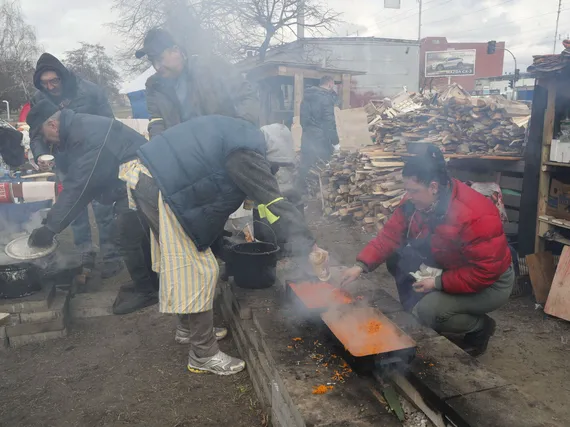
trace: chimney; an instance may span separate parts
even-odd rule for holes
[[[304,31],[305,29],[305,23],[304,4],[304,0],[297,0],[298,5],[297,6],[297,39],[304,39],[305,37]]]

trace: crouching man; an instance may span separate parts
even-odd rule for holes
[[[29,239],[29,246],[43,247],[51,245],[54,236],[62,231],[82,213],[89,203],[96,199],[106,204],[114,204],[115,216],[115,231],[116,243],[134,283],[124,286],[113,306],[114,314],[126,314],[158,302],[158,278],[151,268],[149,238],[145,233],[145,229],[135,212],[129,209],[125,184],[118,179],[119,167],[122,163],[135,159],[137,150],[146,142],[145,138],[134,130],[111,118],[78,113],[67,109],[61,110],[48,100],[41,100],[32,108],[27,117],[27,121],[31,128],[41,133],[56,161],[57,167],[63,167],[67,172],[63,184],[63,189],[47,216],[45,225],[33,231]]]
[[[280,194],[279,187],[266,158],[266,141],[261,131],[246,120],[217,115],[209,115],[195,118],[173,127],[153,138],[138,151],[139,158],[121,166],[120,178],[126,181],[131,195],[131,201],[147,220],[155,238],[153,245],[153,267],[160,277],[159,308],[160,312],[177,314],[179,319],[177,338],[187,337],[190,344],[188,368],[193,373],[206,371],[221,375],[231,375],[244,370],[245,362],[227,355],[219,350],[213,325],[213,299],[219,272],[217,262],[210,248],[212,244],[222,232],[230,214],[236,211],[247,197],[257,202],[277,235],[287,236],[299,253],[307,255],[317,246],[299,211]]]

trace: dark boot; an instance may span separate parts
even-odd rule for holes
[[[492,318],[485,314],[483,328],[478,331],[466,334],[463,341],[463,349],[469,354],[474,357],[480,356],[486,352],[490,338],[494,335],[496,327],[496,322]]]
[[[158,293],[153,291],[149,292],[142,292],[136,291],[136,289],[125,286],[120,289],[120,290],[113,304],[112,310],[115,315],[121,315],[128,314],[158,303]]]

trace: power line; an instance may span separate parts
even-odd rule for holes
[[[504,4],[511,2],[515,0],[507,0],[503,2],[496,5],[487,7],[470,12],[469,13],[470,15],[483,11],[493,8],[495,8]],[[435,21],[427,22],[423,25],[426,25],[443,22],[453,19],[455,19],[458,15]]]
[[[558,12],[556,11],[552,11],[554,12],[548,12],[543,14],[531,16],[531,17],[520,19],[515,20],[517,21],[506,21],[499,24],[488,26],[480,27],[482,26],[480,26],[462,31],[457,34],[463,34],[484,29],[493,28],[503,26],[506,24],[510,24],[517,23],[531,19],[535,19],[542,16],[550,15]],[[562,9],[561,12],[568,10],[570,10],[570,8],[566,8],[568,9]]]

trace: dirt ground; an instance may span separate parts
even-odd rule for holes
[[[478,359],[489,369],[520,388],[526,393],[541,400],[555,411],[560,419],[570,419],[570,407],[567,400],[570,395],[570,372],[568,355],[570,351],[570,323],[545,315],[542,310],[536,310],[532,295],[509,300],[506,306],[492,314],[498,325],[496,334],[490,343],[488,352]],[[318,210],[313,205],[307,212],[307,218],[320,246],[330,251],[337,260],[348,266],[352,266],[358,253],[374,235],[365,232],[359,227],[335,220],[322,219]],[[369,275],[370,279],[376,282],[397,299],[397,293],[394,281],[382,265],[379,269]]]
[[[113,316],[75,322],[68,338],[8,351],[0,356],[0,426],[13,427],[43,427],[54,426],[95,427],[99,426],[200,427],[228,426],[245,427],[262,426],[262,419],[257,400],[247,373],[243,372],[235,376],[222,377],[206,374],[190,374],[185,367],[187,348],[173,342],[174,318],[158,313],[155,306],[139,313],[121,317]],[[222,350],[236,356],[237,351],[230,337],[221,342]]]

